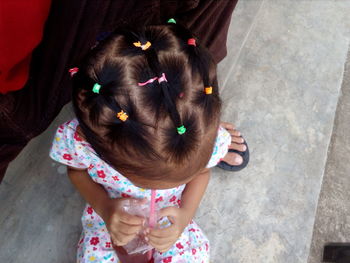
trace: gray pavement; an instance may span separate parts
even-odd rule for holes
[[[308,263],[319,263],[322,258],[323,247],[325,243],[344,242],[350,243],[350,165],[349,161],[350,153],[350,134],[349,130],[350,126],[350,50],[349,50],[341,93],[341,96],[338,103],[330,147],[329,148],[328,155],[322,187],[319,199],[317,212],[314,227],[313,238]]]
[[[223,120],[235,123],[243,133],[250,147],[251,159],[249,166],[240,173],[228,173],[215,169],[207,192],[195,219],[210,239],[212,246],[212,262],[237,263],[292,263],[307,262],[311,243],[317,205],[327,160],[327,153],[332,133],[340,93],[350,36],[350,1],[317,0],[313,1],[273,0],[240,0],[233,16],[228,40],[229,54],[219,66],[219,76],[224,104]],[[52,162],[47,155],[54,131],[60,123],[71,118],[71,112],[68,105],[46,132],[31,142],[11,166],[0,189],[0,236],[0,262],[28,263],[74,262],[75,247],[80,231],[79,219],[83,203],[66,178],[64,166]]]

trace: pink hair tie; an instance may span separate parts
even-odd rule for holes
[[[196,40],[193,38],[188,39],[188,43],[187,41],[188,45],[190,45],[196,46]]]
[[[74,68],[69,69],[70,76],[73,77],[75,73],[76,74],[79,70],[79,68],[78,67],[74,67]]]
[[[138,86],[144,86],[148,84],[153,82],[159,78],[155,77],[153,78],[152,78],[147,81],[142,83],[138,83]]]
[[[158,82],[160,83],[165,81],[166,83],[167,81],[165,74],[166,73],[162,73],[161,77],[158,78]]]

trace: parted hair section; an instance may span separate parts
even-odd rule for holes
[[[206,49],[200,46],[197,41],[187,29],[179,25],[150,26],[137,30],[116,30],[112,35],[97,46],[80,65],[79,72],[74,75],[73,103],[80,128],[85,138],[101,158],[126,176],[141,176],[159,180],[177,181],[184,180],[205,167],[211,156],[217,132],[220,115],[221,103],[218,91],[216,75],[216,67]],[[195,45],[187,40],[190,38],[195,39]]]

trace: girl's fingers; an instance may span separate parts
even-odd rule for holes
[[[125,245],[131,241],[135,236],[136,235],[122,235],[118,234],[120,235],[113,235],[112,237],[112,241],[114,245],[121,246]]]
[[[173,242],[165,243],[164,243],[160,245],[153,243],[155,242],[149,241],[148,243],[152,246],[158,251],[163,253],[164,252],[168,251],[173,245]]]
[[[171,235],[166,237],[154,237],[156,236],[147,235],[147,239],[158,247],[164,244],[168,244],[176,241],[179,238],[175,235]]]
[[[123,212],[125,213],[121,213],[119,217],[120,222],[122,222],[126,224],[127,225],[132,226],[139,225],[143,225],[144,219],[144,218],[137,216],[131,215],[127,213]]]
[[[152,237],[159,238],[163,238],[167,237],[172,236],[177,233],[174,225],[173,225],[166,228],[160,229],[153,229],[149,232],[148,236],[154,238]]]
[[[118,225],[118,228],[116,228],[120,231],[117,231],[125,235],[134,235],[138,233],[139,233],[142,228],[142,225],[129,225],[122,222]]]

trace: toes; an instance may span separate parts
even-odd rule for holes
[[[243,163],[243,159],[240,155],[236,154],[234,154],[235,156],[233,161],[235,165],[239,165]]]
[[[227,148],[235,150],[242,152],[246,151],[247,148],[246,145],[242,144],[233,143]]]
[[[242,136],[241,135],[241,133],[239,131],[235,130],[228,130],[228,132],[229,132],[231,136],[238,137]]]
[[[223,162],[224,161],[229,164],[232,165],[239,165],[243,163],[243,159],[240,155],[236,153],[228,152],[226,156],[223,158]]]
[[[230,142],[240,144],[244,143],[244,139],[241,137],[232,137],[232,141]]]
[[[236,129],[234,128],[236,127],[232,124],[227,122],[221,122],[220,125],[224,128],[229,131],[232,130]]]

